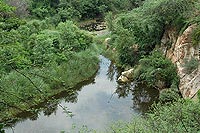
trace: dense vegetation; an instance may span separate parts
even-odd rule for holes
[[[156,46],[160,47],[162,37],[166,29],[172,28],[175,29],[177,36],[189,25],[194,23],[198,25],[200,21],[199,16],[199,1],[197,0],[158,0],[146,0],[142,6],[138,7],[127,13],[123,13],[118,15],[112,15],[112,13],[109,13],[106,18],[108,25],[108,27],[112,32],[110,44],[112,48],[116,49],[117,53],[117,63],[123,67],[135,67],[134,78],[151,86],[157,87],[161,89],[166,88],[170,88],[171,85],[178,86],[178,79],[175,72],[176,69],[171,62],[157,53],[159,52],[153,52],[156,48]],[[192,36],[194,44],[198,44],[199,31],[197,27]],[[198,63],[194,64],[193,62],[194,66],[185,66],[189,69],[193,69],[197,67]],[[171,45],[169,41],[169,47]]]
[[[76,84],[86,80],[90,77],[93,76],[98,68],[97,50],[93,42],[93,36],[86,32],[79,29],[71,20],[80,20],[91,19],[104,16],[109,11],[117,12],[130,10],[135,7],[139,6],[141,1],[129,0],[124,1],[108,0],[87,0],[83,1],[63,0],[0,0],[0,78],[0,112],[1,110],[0,121],[8,118],[12,118],[15,114],[25,111],[32,111],[29,109],[44,101],[49,97],[63,90],[73,91],[72,89]]]
[[[55,24],[61,21],[63,22],[67,20],[81,20],[100,17],[104,16],[108,11],[111,11],[116,13],[120,11],[125,11],[133,9],[134,7],[138,7],[141,3],[141,0],[126,0],[122,1],[118,0],[86,0],[82,1],[68,0],[21,0],[23,1],[17,0],[6,0],[9,4],[14,6],[17,7],[16,13],[20,16],[26,16],[30,13],[31,17],[41,19],[50,18],[53,23]]]
[[[191,0],[176,0],[178,1],[170,0],[159,0],[151,1],[153,0],[148,0],[141,6],[133,10],[128,13],[118,15],[114,21],[112,17],[107,17],[108,23],[111,28],[112,32],[112,39],[114,47],[116,47],[119,55],[119,63],[132,66],[139,61],[140,58],[144,55],[148,55],[155,47],[157,45],[161,44],[161,39],[165,30],[170,27],[176,28],[177,35],[186,24],[187,26],[189,22],[193,23],[197,21],[192,21],[190,17],[194,20],[197,16],[190,15],[190,13],[195,11],[194,6],[195,1]]]
[[[98,68],[97,50],[93,44],[93,37],[87,32],[81,30],[71,21],[60,22],[56,25],[50,23],[46,20],[39,20],[33,19],[29,20],[17,18],[15,7],[10,6],[4,2],[0,1],[1,12],[0,21],[0,87],[0,112],[1,110],[0,121],[7,118],[12,118],[12,116],[19,112],[29,110],[31,106],[35,106],[45,100],[49,97],[63,90],[67,90],[72,91],[72,87],[81,82],[87,80],[95,74]]]
[[[149,86],[152,87],[160,89],[166,88],[170,88],[174,82],[175,85],[178,85],[178,77],[176,73],[176,68],[169,59],[165,59],[165,58],[161,53],[157,52],[153,52],[150,56],[143,58],[140,60],[139,61],[139,65],[135,71],[134,75],[134,79],[138,81],[143,82]]]
[[[168,133],[177,132],[182,133],[186,132],[191,133],[195,133],[199,132],[200,128],[199,125],[200,121],[199,120],[200,114],[199,110],[200,104],[198,103],[193,102],[189,100],[183,101],[185,100],[179,100],[179,101],[172,103],[164,105],[158,105],[154,108],[152,113],[146,114],[148,115],[144,118],[133,118],[132,122],[128,123],[117,123],[112,126],[111,127],[111,132],[119,133],[124,132],[130,132],[147,133],[145,132],[151,133],[170,132]]]
[[[63,90],[73,91],[72,87],[94,75],[98,67],[98,60],[96,47],[93,42],[93,36],[88,33],[88,32],[80,30],[74,23],[74,22],[87,19],[91,19],[104,16],[109,11],[116,13],[120,11],[126,11],[131,9],[140,5],[142,1],[134,0],[119,1],[113,0],[87,0],[83,1],[63,0],[0,0],[0,79],[0,92],[0,109],[1,113],[0,117],[0,121],[11,117],[19,112],[26,111],[40,103],[44,101],[49,97]]]
[[[133,76],[135,81],[144,83],[154,88],[161,90],[160,94],[160,102],[152,107],[152,111],[143,118],[133,117],[133,120],[129,123],[122,122],[113,124],[110,130],[117,133],[124,132],[172,132],[200,132],[200,123],[199,119],[200,115],[199,109],[200,103],[189,100],[184,100],[180,97],[178,87],[179,83],[179,79],[176,73],[176,67],[160,53],[156,50],[156,46],[159,46],[164,33],[168,28],[172,28],[176,30],[177,36],[182,33],[189,24],[196,24],[197,26],[192,35],[192,39],[194,46],[199,46],[199,28],[200,20],[199,18],[200,0],[146,0],[143,5],[138,8],[134,9],[128,13],[125,13],[117,15],[108,14],[106,18],[108,25],[108,27],[112,32],[110,44],[112,48],[116,49],[117,55],[117,60],[118,64],[124,67],[134,67],[135,69]],[[184,67],[189,74],[199,66],[199,60],[192,58],[190,60],[186,60]],[[169,88],[163,90],[163,88]],[[170,41],[169,46],[170,48]]]
[[[134,78],[137,82],[141,82],[151,87],[161,89],[170,88],[162,91],[160,95],[161,102],[153,107],[153,111],[144,118],[135,119],[129,123],[119,123],[111,127],[112,132],[198,132],[200,125],[199,119],[200,115],[199,109],[200,103],[181,99],[178,90],[179,81],[176,72],[176,67],[166,58],[162,54],[155,50],[156,46],[161,44],[161,39],[165,30],[172,27],[176,29],[178,36],[188,25],[196,23],[198,28],[194,32],[192,36],[193,45],[199,45],[199,38],[200,34],[199,29],[200,17],[199,19],[200,5],[199,0],[147,0],[142,4],[143,0],[79,0],[81,1],[68,0],[0,0],[0,97],[0,121],[7,118],[12,118],[15,113],[27,110],[64,89],[71,91],[72,87],[78,83],[83,81],[95,74],[98,66],[97,50],[94,44],[92,35],[85,31],[80,30],[72,21],[77,21],[99,17],[103,17],[107,14],[106,19],[108,27],[111,31],[111,36],[110,47],[115,49],[118,64],[123,67],[135,67]],[[185,69],[189,72],[197,68],[199,64],[197,60],[193,59],[185,62]],[[0,133],[2,127],[0,123]]]

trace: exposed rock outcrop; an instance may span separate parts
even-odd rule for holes
[[[199,55],[199,50],[200,46],[199,45],[195,46],[192,43],[191,35],[193,30],[198,26],[194,24],[194,25],[189,26],[183,33],[182,35],[178,36],[176,34],[175,30],[172,28],[167,30],[164,34],[163,39],[162,37],[162,42],[160,50],[164,53],[166,57],[170,59],[173,63],[177,65],[177,70],[178,74],[180,77],[180,83],[179,88],[181,93],[184,98],[188,98],[186,97],[193,98],[197,93],[199,89],[200,91],[200,68],[197,69],[192,72],[193,73],[188,74],[184,69],[185,60],[188,59],[195,58],[199,60],[200,62]]]

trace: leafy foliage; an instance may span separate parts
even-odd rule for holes
[[[0,9],[4,10],[1,12],[0,35],[0,87],[0,111],[2,112],[0,116],[1,120],[5,117],[7,118],[11,117],[18,112],[28,110],[30,107],[35,106],[41,102],[46,100],[46,98],[64,89],[68,89],[73,87],[77,84],[88,79],[94,75],[98,67],[98,59],[96,56],[96,52],[92,45],[93,41],[93,37],[88,33],[79,29],[79,28],[70,21],[63,22],[59,22],[57,26],[51,24],[46,20],[32,20],[22,23],[18,23],[19,18],[15,19],[15,15],[11,7],[4,3],[0,3]]]
[[[60,63],[63,61],[68,59],[68,55],[74,52],[79,52],[85,50],[90,47],[93,40],[91,35],[85,32],[80,30],[70,21],[64,23],[60,23],[54,30],[48,29],[51,25],[46,24],[45,21],[33,20],[26,24],[21,26],[16,30],[12,30],[11,32],[3,31],[0,33],[2,34],[1,38],[1,51],[0,49],[1,55],[1,63],[5,70],[11,70],[10,65],[15,68],[23,68],[31,66],[29,65],[38,66],[43,66],[47,65],[51,62],[55,62]]]
[[[10,31],[12,29],[17,29],[20,25],[24,23],[23,20],[21,20],[15,16],[14,12],[15,8],[10,6],[3,1],[1,0],[0,3],[0,30],[6,30]]]
[[[67,47],[67,48],[73,50],[71,51],[76,51],[76,52],[87,49],[92,42],[92,37],[87,34],[85,33],[87,32],[81,31],[76,26],[71,23],[73,22],[67,22],[65,23],[60,23],[57,27],[58,30],[60,31],[61,35],[62,42],[61,43]]]
[[[2,0],[0,2],[0,12],[1,12],[0,16],[5,18],[6,17],[7,17],[13,13],[14,8],[9,6],[10,5],[8,5]]]
[[[17,16],[23,18],[21,17],[26,17],[30,14],[29,13],[28,9],[30,4],[30,0],[5,0],[6,3],[11,6],[15,8],[14,12]]]
[[[157,52],[153,52],[150,56],[143,58],[139,61],[139,66],[136,70],[134,74],[134,79],[138,80],[136,81],[144,82],[149,86],[155,87],[160,89],[164,89],[162,88],[159,87],[170,88],[173,82],[175,82],[175,84],[178,84],[178,77],[176,72],[176,68],[172,62],[168,59],[165,58],[161,53]],[[159,83],[160,82],[162,83]]]
[[[56,17],[63,21],[63,22],[70,19],[82,19],[93,18],[101,16],[105,14],[106,12],[111,11],[117,12],[119,10],[129,10],[133,8],[138,6],[141,2],[140,0],[126,0],[122,1],[118,0],[86,0],[82,1],[62,0],[61,1],[55,0],[46,0],[40,1],[36,0],[32,0],[32,3],[30,8],[31,14],[32,15],[42,19],[42,18],[49,17],[55,15],[56,15]]]
[[[156,107],[154,111],[155,111],[154,114],[148,116],[151,121],[150,124],[154,124],[157,126],[153,126],[153,130],[154,130],[158,132],[164,132],[168,131],[169,132],[197,132],[200,130],[199,127],[199,117],[200,113],[198,109],[200,105],[199,103],[197,103],[190,101],[179,101],[169,105],[163,106],[159,105]]]
[[[175,83],[172,83],[171,87],[169,88],[167,88],[161,91],[159,95],[159,101],[162,103],[170,103],[175,101],[179,101],[177,100],[181,98],[181,97],[178,87],[179,86]]]
[[[172,27],[176,28],[178,33],[181,28],[185,25],[188,15],[195,3],[191,0],[186,1],[184,0],[146,0],[141,7],[134,9],[130,12],[125,14],[118,15],[118,17],[114,20],[113,25],[112,32],[113,36],[114,44],[117,48],[119,55],[119,60],[121,64],[128,64],[132,66],[135,64],[132,64],[136,62],[144,55],[148,55],[155,47],[155,45],[162,43],[160,42],[166,27]],[[137,46],[138,50],[134,54],[134,51],[126,53],[122,51],[131,51],[132,45],[133,47]],[[126,61],[129,57],[133,57],[135,61],[129,60],[131,61]],[[119,41],[121,40],[128,40],[126,41]]]
[[[179,101],[169,104],[163,105],[159,104],[155,106],[153,111],[151,113],[147,114],[146,118],[133,118],[133,120],[129,123],[122,123],[115,125],[114,124],[111,128],[112,132],[120,133],[121,132],[136,132],[143,133],[147,132],[150,133],[171,132],[175,132],[184,133],[182,132],[196,133],[200,130],[199,125],[199,120],[200,114],[199,109],[200,105],[199,103],[188,100],[184,101],[185,100],[179,100]]]
[[[143,82],[152,87],[157,87],[171,88],[162,92],[160,98],[164,102],[168,101],[172,104],[158,105],[154,107],[154,112],[148,114],[146,119],[139,119],[128,124],[120,124],[111,129],[115,132],[194,132],[200,131],[199,120],[200,114],[199,110],[200,104],[189,101],[177,101],[178,94],[177,89],[178,79],[175,66],[158,52],[151,53],[155,46],[159,44],[166,27],[175,27],[178,31],[185,25],[191,11],[195,10],[198,15],[198,9],[193,9],[194,4],[198,0],[146,0],[143,6],[133,10],[130,10],[141,5],[143,0],[81,0],[30,0],[30,3],[25,0],[21,1],[15,0],[6,0],[6,2],[15,7],[10,6],[2,0],[0,2],[0,85],[0,118],[9,117],[18,112],[26,110],[42,101],[63,89],[66,89],[73,92],[70,88],[94,75],[98,66],[98,59],[94,52],[92,36],[86,32],[79,30],[70,20],[80,20],[102,16],[109,11],[116,13],[120,11],[129,11],[131,12],[121,14],[115,19],[110,12],[107,17],[109,28],[112,32],[112,45],[116,47],[119,63],[132,66],[139,62],[134,75],[136,80]],[[42,19],[38,20],[25,21],[16,17],[20,12],[27,11],[27,8],[30,12],[31,17]],[[199,44],[199,27],[193,34],[193,44]],[[196,65],[195,61],[188,62],[188,70],[193,70]],[[17,2],[27,2],[22,11],[19,6]],[[0,132],[4,132],[2,125],[0,123]],[[198,17],[195,18],[194,22],[199,22]],[[83,127],[83,133],[89,130]]]

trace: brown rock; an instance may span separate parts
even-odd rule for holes
[[[194,58],[199,59],[199,48],[200,46],[193,46],[191,39],[191,35],[193,31],[197,26],[196,24],[189,26],[183,33],[181,36],[176,37],[175,31],[172,29],[167,30],[164,34],[162,41],[162,45],[160,49],[167,58],[171,59],[171,60],[175,65],[176,63],[178,75],[180,76],[180,83],[179,88],[184,98],[188,98],[186,97],[193,98],[197,93],[199,89],[200,91],[200,69],[194,70],[191,74],[187,74],[184,70],[183,65],[184,67],[184,60]],[[172,45],[169,49],[167,45],[169,41]]]

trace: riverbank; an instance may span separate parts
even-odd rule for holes
[[[13,126],[13,130],[17,133],[25,133],[30,132],[45,133],[43,132],[53,133],[62,131],[71,132],[75,132],[82,131],[81,126],[86,125],[90,129],[94,129],[98,132],[102,131],[106,131],[107,127],[115,121],[123,120],[125,122],[129,122],[133,115],[145,114],[148,110],[151,105],[156,99],[158,95],[156,91],[146,88],[137,86],[136,87],[134,83],[130,84],[120,84],[116,81],[118,76],[121,72],[119,68],[117,68],[113,62],[101,55],[99,57],[100,62],[99,65],[99,69],[96,75],[86,82],[80,84],[75,88],[71,89],[74,91],[68,90],[64,91],[53,97],[50,97],[48,102],[43,103],[36,112],[32,112],[27,114],[21,114],[21,120],[17,122]],[[11,133],[13,131],[9,128],[5,130],[7,133]],[[95,122],[98,121],[98,124]]]
[[[46,103],[50,97],[50,99],[56,95],[65,91],[72,94],[77,91],[73,89],[80,84],[87,81],[94,77],[99,67],[98,65],[99,61],[97,56],[89,50],[85,51],[77,54],[71,57],[71,59],[59,66],[55,67],[39,69],[30,70],[26,71],[20,71],[23,75],[16,72],[13,72],[1,79],[1,83],[5,86],[6,85],[13,89],[20,89],[23,89],[23,94],[27,94],[32,95],[32,99],[24,101],[22,97],[17,92],[17,90],[15,90],[15,93],[12,93],[12,90],[6,93],[13,94],[4,98],[10,106],[1,109],[0,122],[4,122],[5,124],[9,124],[9,123],[17,120],[19,115],[25,112],[35,112],[39,111],[38,107],[42,104]],[[27,79],[28,76],[31,80],[36,86],[32,86],[34,85]],[[19,87],[19,82],[21,82],[22,88],[16,88],[16,86]],[[37,93],[29,93],[34,89]],[[10,84],[10,82],[15,82],[18,84]],[[37,92],[36,88],[41,90],[41,92]],[[24,88],[28,84],[30,88]],[[12,105],[10,100],[13,101]],[[32,75],[29,74],[32,73]]]

